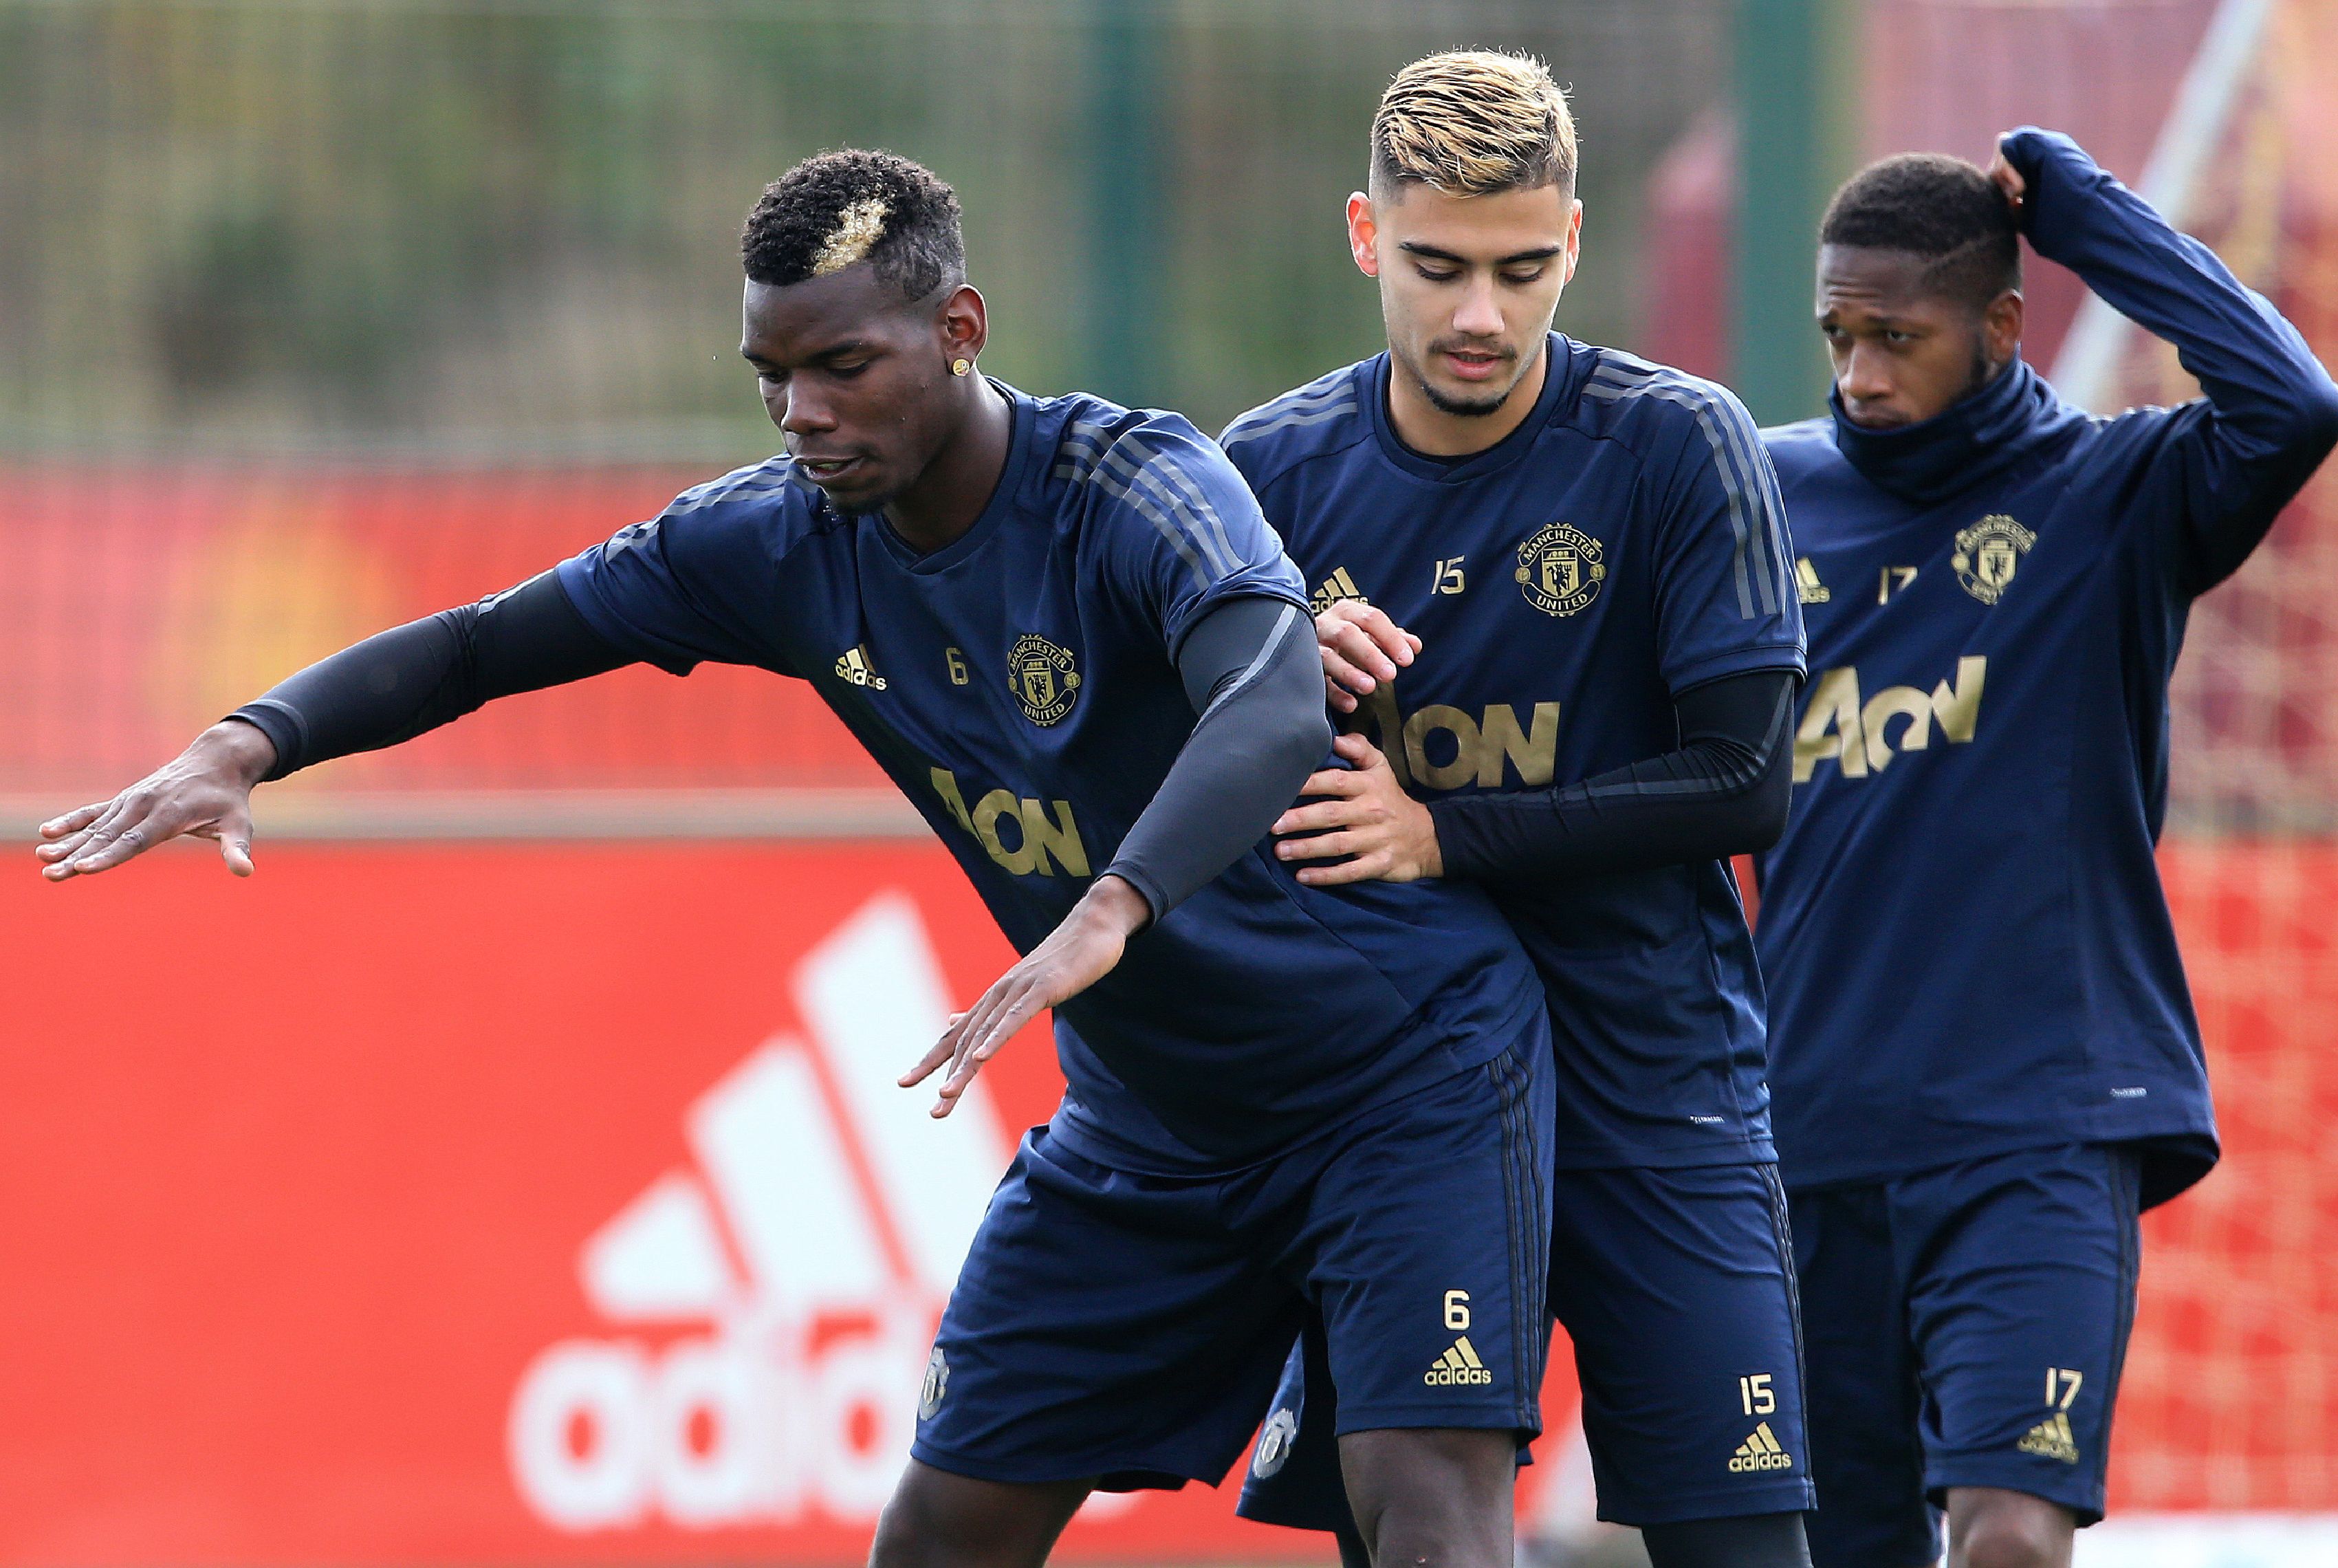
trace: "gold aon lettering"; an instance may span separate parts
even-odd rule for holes
[[[1430,705],[1400,718],[1390,685],[1383,684],[1363,700],[1361,715],[1376,732],[1376,745],[1386,755],[1400,784],[1445,791],[1474,784],[1485,790],[1502,787],[1507,768],[1526,787],[1543,787],[1552,783],[1561,705],[1554,702],[1534,704],[1524,725],[1511,704],[1487,705],[1479,719],[1453,705]]]
[[[1889,686],[1862,700],[1857,669],[1848,666],[1827,670],[1813,685],[1796,738],[1793,777],[1796,784],[1809,782],[1821,762],[1834,761],[1845,778],[1862,778],[1886,769],[1896,754],[1928,749],[1935,722],[1948,743],[1967,744],[1974,737],[1987,675],[1985,656],[1960,657],[1953,686],[1944,679],[1928,694],[1910,685]]]
[[[996,789],[983,795],[969,810],[955,775],[948,769],[931,768],[929,778],[954,821],[977,839],[990,860],[1013,874],[1055,876],[1057,864],[1070,876],[1086,879],[1092,873],[1070,803],[1060,799],[1052,802],[1052,813],[1039,799],[1018,798],[1006,789]]]
[[[1424,1375],[1424,1383],[1431,1386],[1490,1385],[1494,1376],[1484,1366],[1467,1336],[1463,1336],[1437,1360]]]
[[[1734,1473],[1750,1473],[1789,1470],[1793,1468],[1793,1461],[1766,1422],[1763,1422],[1737,1449],[1728,1463],[1728,1469]]]

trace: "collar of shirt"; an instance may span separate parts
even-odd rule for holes
[[[1931,419],[1890,430],[1864,429],[1848,420],[1837,392],[1830,391],[1835,444],[1843,458],[1866,478],[1888,493],[1916,507],[1930,508],[1995,477],[2046,442],[2085,422],[2086,415],[2067,404],[2027,363],[2019,360],[1981,389]]]
[[[1529,450],[1557,409],[1573,400],[1586,375],[1586,356],[1577,354],[1573,341],[1554,331],[1546,335],[1547,360],[1541,390],[1533,409],[1518,426],[1493,446],[1478,452],[1453,457],[1439,457],[1419,452],[1402,440],[1394,429],[1388,400],[1392,356],[1384,350],[1368,366],[1369,393],[1364,399],[1380,449],[1392,465],[1420,478],[1445,483],[1465,483],[1508,466]]]

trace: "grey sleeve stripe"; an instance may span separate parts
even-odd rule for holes
[[[1188,541],[1186,533],[1148,498],[1099,469],[1089,477],[1105,493],[1125,500],[1144,516],[1187,565],[1197,587],[1205,591],[1216,580]]]
[[[1242,561],[1215,508],[1183,467],[1132,435],[1122,443],[1139,456],[1144,472],[1154,484],[1164,480],[1182,496],[1206,528],[1225,570],[1229,575],[1241,569]]]
[[[1273,419],[1229,429],[1222,439],[1221,446],[1229,446],[1259,438],[1283,428],[1313,425],[1353,412],[1357,406],[1352,399],[1326,407],[1289,412]]]
[[[1239,676],[1216,695],[1196,721],[1196,730],[1222,707],[1253,684],[1262,676],[1302,613],[1295,605],[1285,604],[1280,617],[1251,663]]]
[[[1734,539],[1734,567],[1741,618],[1753,619],[1754,590],[1758,590],[1763,615],[1776,615],[1783,600],[1775,520],[1779,508],[1773,483],[1762,482],[1763,467],[1742,448],[1735,420],[1723,421],[1715,418],[1712,399],[1696,396],[1684,388],[1647,380],[1633,386],[1620,386],[1595,378],[1585,395],[1612,401],[1643,396],[1685,407],[1695,415],[1699,429],[1712,450],[1728,504]],[[1754,558],[1749,570],[1749,548]]]
[[[1665,376],[1660,382],[1653,367],[1643,383],[1660,390],[1668,400],[1698,408],[1702,416],[1724,427],[1753,515],[1753,547],[1763,567],[1764,613],[1775,613],[1793,591],[1790,552],[1787,548],[1783,528],[1784,508],[1773,468],[1765,461],[1751,419],[1709,393],[1695,393],[1676,377]],[[1710,425],[1705,431],[1709,443],[1714,438]]]
[[[1139,467],[1120,450],[1128,446],[1142,454],[1147,449],[1125,438],[1105,455],[1091,477],[1098,483],[1110,483],[1112,474],[1121,476],[1121,493],[1133,498],[1142,490],[1163,508],[1157,516],[1182,530],[1209,562],[1215,575],[1230,575],[1239,567],[1232,561],[1230,548],[1222,556],[1210,536],[1209,527],[1186,501],[1161,480],[1156,470],[1163,465],[1149,463]]]

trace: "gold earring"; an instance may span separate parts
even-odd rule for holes
[[[972,361],[965,358],[958,358],[952,361],[950,368],[953,376],[963,377],[970,373],[973,367]]]

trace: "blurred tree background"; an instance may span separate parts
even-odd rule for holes
[[[1583,136],[1586,257],[1560,318],[1578,336],[1632,346],[1646,318],[1640,239],[1651,170],[1727,77],[1729,8],[1722,0],[814,0],[814,4],[506,0],[0,0],[0,449],[34,452],[379,450],[729,461],[769,451],[772,438],[736,358],[736,230],[760,187],[801,156],[840,144],[881,144],[928,163],[964,199],[973,276],[994,307],[993,370],[1036,392],[1082,387],[1189,411],[1203,427],[1378,345],[1375,295],[1345,256],[1340,205],[1362,177],[1368,117],[1394,69],[1437,47],[1502,46],[1537,53],[1571,90]]]

